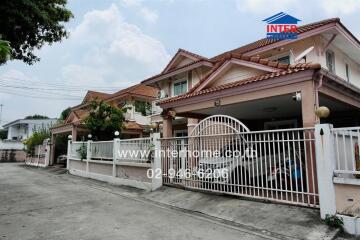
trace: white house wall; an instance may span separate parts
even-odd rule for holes
[[[237,65],[233,65],[225,72],[213,80],[212,84],[204,88],[219,86],[220,85],[221,85],[233,82],[238,81],[254,76],[263,74],[266,72],[256,69]]]

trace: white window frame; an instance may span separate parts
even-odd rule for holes
[[[267,59],[274,61],[275,61],[280,58],[287,57],[288,55],[290,63],[291,64],[293,64],[294,59],[292,57],[292,53],[291,55],[290,51],[288,51],[281,53],[270,57]]]
[[[186,91],[184,92],[188,92],[188,79],[186,78],[180,78],[182,79],[178,79],[172,82],[171,93],[172,91],[172,96],[178,96],[176,95],[175,95],[175,91],[174,91],[175,89],[174,88],[176,83],[183,82],[185,81],[186,83]]]
[[[183,134],[185,133],[187,137],[188,135],[188,130],[187,129],[184,129],[180,130],[174,130],[173,132],[173,136],[176,137],[176,134],[180,133]]]
[[[335,54],[333,50],[329,49],[327,49],[325,53],[325,58],[326,66],[329,72],[333,73],[334,74],[336,73],[335,58]],[[328,63],[328,59],[327,57],[328,53],[331,53],[333,58],[333,64],[332,62],[333,66],[332,64],[333,69],[332,72],[329,68]]]
[[[349,82],[350,82],[351,78],[351,71],[350,64],[347,62],[345,62],[345,73],[346,81]]]

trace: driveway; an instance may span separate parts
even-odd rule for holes
[[[108,185],[93,181],[72,176],[67,174],[57,175],[44,170],[25,167],[17,164],[1,163],[0,168],[0,240],[11,239],[15,240],[38,239],[75,239],[91,239],[95,240],[104,239],[196,239],[265,239],[263,238],[274,239],[273,237],[267,237],[261,232],[247,230],[196,214],[164,206],[142,198],[138,198],[143,192]]]

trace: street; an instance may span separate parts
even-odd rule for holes
[[[137,190],[127,190],[123,195],[120,187],[109,186],[89,180],[76,177],[67,174],[55,175],[40,169],[27,168],[18,164],[2,163],[0,167],[0,237],[7,240],[46,239],[175,239],[265,239],[260,233],[252,233],[205,218],[181,211],[142,201],[136,199]]]

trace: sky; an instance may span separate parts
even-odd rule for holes
[[[1,125],[16,119],[35,114],[46,115],[50,117],[58,117],[64,108],[79,104],[89,89],[111,93],[138,83],[144,79],[160,72],[180,47],[207,57],[213,56],[265,37],[265,24],[262,20],[282,11],[302,20],[299,25],[334,17],[340,17],[342,22],[356,37],[360,38],[360,0],[209,0],[68,0],[68,7],[75,16],[65,25],[70,34],[69,38],[50,46],[45,46],[35,52],[42,60],[30,66],[20,61],[12,61],[0,66],[0,102],[3,106]]]

